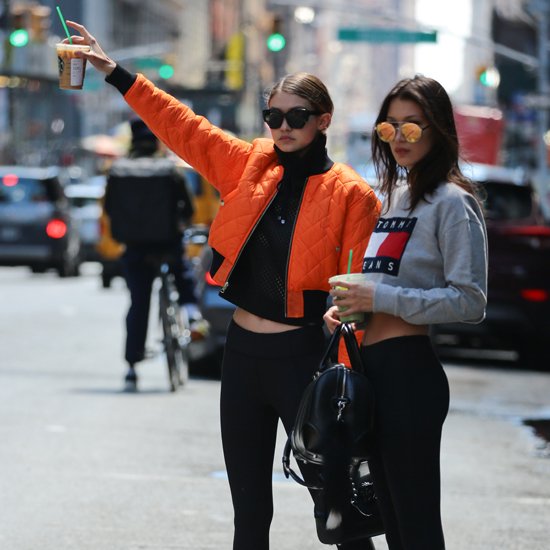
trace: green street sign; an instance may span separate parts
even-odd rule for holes
[[[133,60],[134,66],[138,69],[144,70],[145,69],[158,69],[166,63],[161,59],[157,57],[141,57]]]
[[[367,27],[365,28],[340,28],[338,32],[338,39],[342,41],[356,41],[376,43],[409,43],[428,42],[435,43],[437,40],[437,31],[412,31],[395,28],[387,28]]]

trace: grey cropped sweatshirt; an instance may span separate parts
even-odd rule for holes
[[[425,200],[421,200],[412,212],[409,211],[409,193],[407,184],[400,185],[393,193],[389,210],[384,209],[370,240],[364,258],[362,271],[367,280],[375,283],[373,311],[387,313],[399,317],[412,324],[430,324],[456,322],[479,323],[484,319],[487,299],[487,236],[482,210],[476,198],[453,183],[443,183]]]

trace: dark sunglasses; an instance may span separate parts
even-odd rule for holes
[[[262,110],[263,119],[271,129],[277,129],[281,127],[285,118],[290,128],[295,129],[300,129],[305,126],[310,116],[322,114],[320,111],[315,111],[309,110],[303,107],[296,107],[284,113],[281,110],[273,108]]]
[[[403,137],[408,143],[416,143],[421,139],[423,130],[429,127],[429,125],[422,127],[416,123],[412,122],[387,122],[382,122],[376,125],[376,131],[380,140],[387,143],[394,141],[397,135],[397,131],[400,130]]]

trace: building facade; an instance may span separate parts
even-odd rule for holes
[[[73,0],[62,5],[65,18],[84,22],[110,55],[129,70],[141,72],[218,125],[249,139],[266,131],[260,116],[266,89],[280,76],[290,72],[307,71],[318,75],[328,86],[336,107],[329,138],[332,157],[347,161],[351,136],[363,136],[372,130],[373,118],[384,95],[398,79],[422,72],[441,81],[457,104],[478,105],[514,109],[519,88],[532,91],[536,83],[536,73],[495,50],[495,41],[533,56],[536,45],[535,27],[525,14],[525,2],[506,0],[468,1],[450,4],[426,0],[195,0]],[[70,158],[82,137],[108,133],[131,115],[119,93],[103,82],[103,76],[88,66],[83,91],[59,91],[54,44],[65,35],[52,0],[1,0],[2,63],[0,73],[0,153],[3,162],[42,164]],[[18,12],[27,10],[25,24],[31,35],[27,45],[16,47],[7,45]],[[480,69],[495,66],[501,71],[501,87],[481,85]],[[368,139],[358,143],[357,156],[368,156]],[[276,33],[283,39],[269,45],[268,38]],[[518,7],[511,16],[502,6],[509,8],[512,4]],[[527,147],[518,158],[522,161],[528,153]]]

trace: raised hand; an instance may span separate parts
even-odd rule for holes
[[[88,30],[82,24],[67,20],[66,22],[68,26],[77,30],[81,35],[70,36],[74,44],[90,45],[90,52],[77,52],[75,56],[84,58],[88,61],[99,71],[108,75],[112,73],[116,66],[116,62],[107,56],[100,46],[94,36],[90,34]],[[63,41],[64,43],[70,42],[66,37]]]

